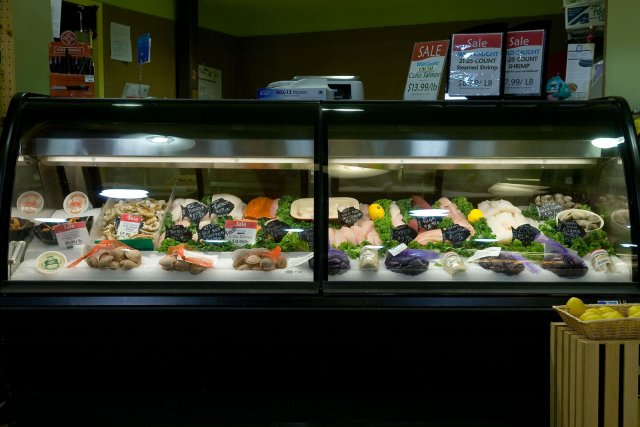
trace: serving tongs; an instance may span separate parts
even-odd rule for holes
[[[9,270],[10,276],[16,271],[21,263],[24,259],[24,255],[26,251],[27,244],[26,241],[20,240],[22,241],[9,241],[9,251],[8,260]]]

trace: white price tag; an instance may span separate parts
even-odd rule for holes
[[[225,220],[225,236],[227,240],[237,245],[241,246],[249,244],[255,244],[257,231],[257,222],[248,220]]]
[[[502,47],[503,33],[482,33],[480,34],[454,34],[452,38],[452,44],[451,63],[448,90],[448,94],[454,96],[500,96],[500,82],[502,54]]]
[[[409,71],[404,93],[404,100],[436,100],[439,91],[442,78],[442,72],[446,59],[449,43],[446,39],[442,41],[420,42],[415,44],[414,47]]]
[[[52,228],[56,236],[57,241],[59,248],[69,248],[75,246],[82,245],[90,242],[88,231],[86,227],[86,222],[80,221],[81,222],[67,223],[63,223],[53,226]]]
[[[506,67],[505,71],[504,88],[505,95],[541,95],[541,82],[543,74],[544,43],[545,35],[545,30],[535,30],[533,31],[516,31],[507,33]]]
[[[468,258],[467,262],[476,262],[482,258],[498,256],[501,252],[501,248],[499,247],[491,247],[483,250],[479,250],[475,252],[472,256]]]
[[[137,215],[127,214],[122,214],[116,232],[117,237],[122,238],[128,238],[131,236],[139,233],[141,223],[143,218]]]

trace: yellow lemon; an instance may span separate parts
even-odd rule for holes
[[[370,218],[370,219],[374,221],[383,217],[384,215],[384,209],[378,204],[374,203],[369,206],[368,210]]]
[[[594,314],[590,314],[586,316],[580,320],[585,321],[599,320],[603,319],[603,317],[602,315]]]
[[[602,314],[608,313],[616,311],[612,307],[606,306],[601,306],[603,307],[599,307],[598,311]]]
[[[640,318],[640,310],[637,311],[633,313],[628,315],[629,318]]]
[[[574,297],[572,297],[567,301],[566,305],[568,312],[572,315],[576,317],[579,317],[585,312],[586,308],[583,302],[583,301],[578,298]]]
[[[585,314],[600,314],[600,310],[599,309],[594,307],[590,307],[585,310]]]
[[[477,209],[472,209],[467,216],[468,221],[471,223],[475,223],[480,220],[483,216],[483,214],[481,210]]]
[[[629,317],[633,316],[637,313],[640,313],[640,305],[634,305],[630,307],[629,308],[627,313]]]
[[[612,319],[621,318],[625,317],[619,312],[617,311],[611,311],[613,312],[609,312],[602,314],[602,318],[607,319]]]

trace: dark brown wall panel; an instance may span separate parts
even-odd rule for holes
[[[197,59],[198,63],[221,70],[222,80],[222,97],[226,99],[238,98],[238,89],[239,81],[237,77],[237,67],[240,54],[238,48],[239,38],[211,30],[200,28],[198,34],[198,46]]]

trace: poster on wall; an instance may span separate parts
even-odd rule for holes
[[[91,53],[91,47],[86,43],[79,43],[76,39],[75,33],[71,31],[66,31],[61,34],[59,42],[49,42],[50,93],[51,97],[66,97],[89,98],[95,97],[94,86],[94,66]]]
[[[404,100],[436,100],[439,92],[442,79],[443,70],[446,60],[449,44],[448,40],[442,40],[438,41],[422,42],[415,43],[413,51],[407,80],[404,93]]]
[[[452,37],[448,91],[449,96],[499,96],[501,91],[502,57],[503,33],[499,33],[453,34]]]
[[[504,95],[522,95],[539,96],[542,92],[542,83],[544,70],[545,30],[533,30],[531,31],[511,31],[507,33],[506,65],[504,83]]]

